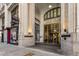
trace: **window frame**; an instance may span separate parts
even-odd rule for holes
[[[56,7],[49,10],[44,14],[44,20],[48,20],[48,19],[56,18],[61,16],[61,7]],[[56,10],[56,16],[54,15],[54,10]],[[49,13],[49,17],[48,17],[48,13]],[[59,9],[60,8],[60,11],[58,11]],[[60,13],[60,15],[57,14]],[[52,13],[52,15],[51,14]],[[52,16],[53,15],[53,16]],[[55,16],[55,17],[54,16]]]

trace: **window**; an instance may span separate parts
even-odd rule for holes
[[[58,8],[58,16],[60,16],[61,12],[60,8]]]
[[[12,16],[11,25],[11,29],[12,27],[11,32],[11,38],[10,43],[13,44],[18,45],[18,34],[19,28],[19,24],[18,11],[18,6],[16,6],[11,12],[11,18]]]
[[[53,18],[60,17],[61,13],[61,8],[59,7],[55,7],[57,8],[54,8],[50,10],[47,11],[44,16],[44,20],[50,19]]]
[[[58,16],[57,15],[57,12],[55,8],[54,10],[54,17]]]
[[[48,18],[50,18],[50,12],[48,12]]]
[[[51,17],[53,17],[53,12],[55,11],[51,10]]]

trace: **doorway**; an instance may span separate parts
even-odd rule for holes
[[[47,3],[43,4],[45,3],[41,3],[39,4],[35,4],[35,17],[39,19],[40,19],[40,44],[42,44],[49,45],[49,46],[53,45],[60,46],[60,35],[61,31],[60,33],[61,27],[61,4],[59,3],[51,4],[53,3]],[[49,7],[50,5],[51,7],[52,8]],[[35,30],[35,32],[36,32],[36,31]],[[35,36],[36,36],[36,35],[35,34]],[[50,44],[51,44],[52,45],[50,45]]]
[[[52,23],[54,24],[50,24],[44,25],[44,43],[47,43],[55,45],[60,46],[60,28],[59,30],[60,24],[58,23]]]

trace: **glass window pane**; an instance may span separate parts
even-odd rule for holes
[[[53,10],[51,10],[51,17],[53,17]]]
[[[45,14],[45,18],[46,20],[46,16]]]
[[[50,18],[50,12],[48,12],[48,18]]]
[[[44,19],[46,19],[46,13],[44,16]]]
[[[47,13],[47,18],[49,18],[49,14],[48,16],[49,13]]]
[[[58,16],[60,16],[61,12],[59,7],[58,10]]]
[[[47,12],[45,15],[45,19],[49,18],[47,16]]]
[[[56,17],[56,9],[54,9],[54,17]]]

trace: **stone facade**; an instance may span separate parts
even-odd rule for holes
[[[2,16],[4,16],[4,28],[6,29],[7,27],[11,27],[11,12],[15,7],[16,6],[18,5],[19,7],[18,9],[19,13],[18,11],[19,22],[19,26],[18,41],[18,45],[21,46],[31,46],[35,45],[35,17],[42,19],[40,21],[40,33],[41,39],[40,37],[40,42],[43,42],[44,36],[44,22],[45,24],[43,17],[44,14],[43,12],[39,13],[40,14],[41,14],[40,16],[37,14],[36,14],[35,13],[35,5],[34,3],[30,3],[24,4],[26,3],[17,4],[11,3],[13,4],[9,3],[11,4],[2,4],[4,5],[4,9],[2,12],[1,10],[3,8],[1,3],[0,11],[1,11],[0,14],[0,21],[2,21]],[[79,12],[78,13],[79,5],[74,3],[70,4],[69,3],[67,4],[61,3],[61,18],[60,16],[61,20],[61,35],[64,34],[64,29],[67,29],[69,34],[72,36],[67,38],[66,39],[65,41],[64,38],[61,37],[61,48],[62,52],[68,55],[79,55],[78,46],[79,48],[78,44],[78,40],[79,42],[78,37],[78,33],[79,35],[78,30],[78,23],[76,22],[79,22],[78,20],[78,16]],[[7,43],[7,30],[5,30],[4,33],[4,42]],[[2,30],[1,27],[2,26],[0,22],[0,30]],[[41,13],[43,13],[42,15]],[[35,15],[38,15],[38,16],[37,16]]]

